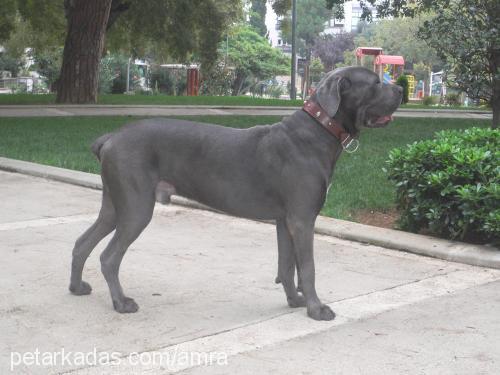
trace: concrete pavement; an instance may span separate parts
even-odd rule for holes
[[[316,219],[315,231],[316,233],[385,247],[467,264],[500,269],[500,250],[491,246],[474,245],[455,241],[450,241],[434,237],[421,235],[395,230],[365,225],[349,221],[320,216]],[[101,179],[99,175],[34,163],[18,160],[0,157],[0,169],[53,180],[96,189],[102,189]],[[171,198],[173,203],[187,207],[205,210],[214,210],[199,203],[175,195]]]
[[[120,116],[124,115],[137,116],[170,116],[193,115],[269,115],[286,116],[291,114],[299,108],[291,107],[274,107],[262,106],[258,107],[236,106],[183,106],[125,105],[0,105],[0,117],[38,117],[83,116]],[[403,108],[398,110],[394,115],[398,117],[454,118],[487,119],[493,118],[491,112],[478,110],[414,109]]]
[[[99,254],[109,238],[105,239],[91,256],[86,266],[84,277],[93,287],[92,295],[80,297],[70,295],[67,289],[71,251],[75,240],[94,220],[99,209],[100,191],[19,174],[0,171],[0,240],[2,289],[0,295],[0,373],[147,374],[181,373],[196,374],[272,373],[325,374],[491,374],[500,372],[500,322],[497,318],[500,302],[497,291],[500,284],[500,271],[434,259],[320,235],[315,238],[318,294],[339,314],[333,322],[316,322],[307,318],[304,309],[291,310],[287,307],[282,287],[273,283],[277,260],[274,226],[179,206],[158,206],[151,224],[131,247],[122,265],[121,280],[128,293],[142,307],[137,314],[119,315],[113,311],[106,285],[100,273]]]

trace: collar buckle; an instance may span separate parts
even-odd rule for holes
[[[359,140],[349,135],[349,136],[344,139],[341,143],[343,149],[348,153],[353,153],[357,151],[359,147]]]

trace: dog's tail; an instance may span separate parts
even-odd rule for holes
[[[98,138],[92,145],[91,148],[92,151],[96,156],[99,161],[101,161],[101,149],[104,144],[110,139],[113,134],[114,133],[107,133]]]

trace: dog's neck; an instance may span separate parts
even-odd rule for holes
[[[319,103],[313,100],[305,101],[302,109],[312,117],[316,122],[322,126],[331,134],[339,140],[343,146],[353,137],[350,132],[345,129],[341,122],[334,118],[330,117],[326,110],[323,109]]]
[[[296,139],[307,148],[308,153],[313,153],[317,155],[317,159],[323,163],[330,176],[336,162],[343,150],[340,140],[328,132],[325,128],[320,125],[308,114],[302,110],[298,110],[289,117],[286,117],[282,122],[289,130],[288,134],[295,139]]]

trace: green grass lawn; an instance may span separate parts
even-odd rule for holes
[[[98,96],[98,104],[111,105],[207,105],[230,106],[299,106],[304,102],[300,100],[269,99],[263,98],[255,98],[244,96],[178,96],[156,95],[134,95],[112,94],[107,94]],[[6,94],[0,96],[0,105],[42,105],[55,104],[55,94],[36,95],[28,94]]]
[[[111,105],[206,105],[229,106],[302,106],[302,100],[293,100],[255,98],[244,96],[233,97],[231,96],[197,96],[199,97],[185,96],[149,95],[134,95],[112,94],[107,94],[98,96],[98,104]],[[0,105],[46,105],[55,104],[55,94],[43,94],[39,95],[27,94],[5,94],[0,96]],[[469,110],[473,109],[486,110],[490,110],[489,108],[477,107],[468,107],[458,106],[454,107],[440,106],[426,106],[422,104],[408,104],[400,106],[401,108],[412,109],[452,109]]]
[[[390,149],[408,144],[418,140],[432,137],[434,132],[447,129],[463,129],[473,126],[488,127],[491,121],[462,119],[446,119],[400,118],[384,129],[367,129],[361,134],[359,150],[353,154],[342,154],[334,174],[333,183],[323,210],[324,215],[351,220],[359,210],[369,210],[382,211],[393,208],[394,188],[388,181],[382,169]],[[29,161],[88,172],[99,173],[99,165],[88,147],[101,134],[112,131],[134,118],[128,117],[56,117],[52,118],[0,118],[0,156]],[[281,117],[271,116],[187,116],[182,118],[240,128],[244,128],[259,124],[269,124],[279,121]]]

